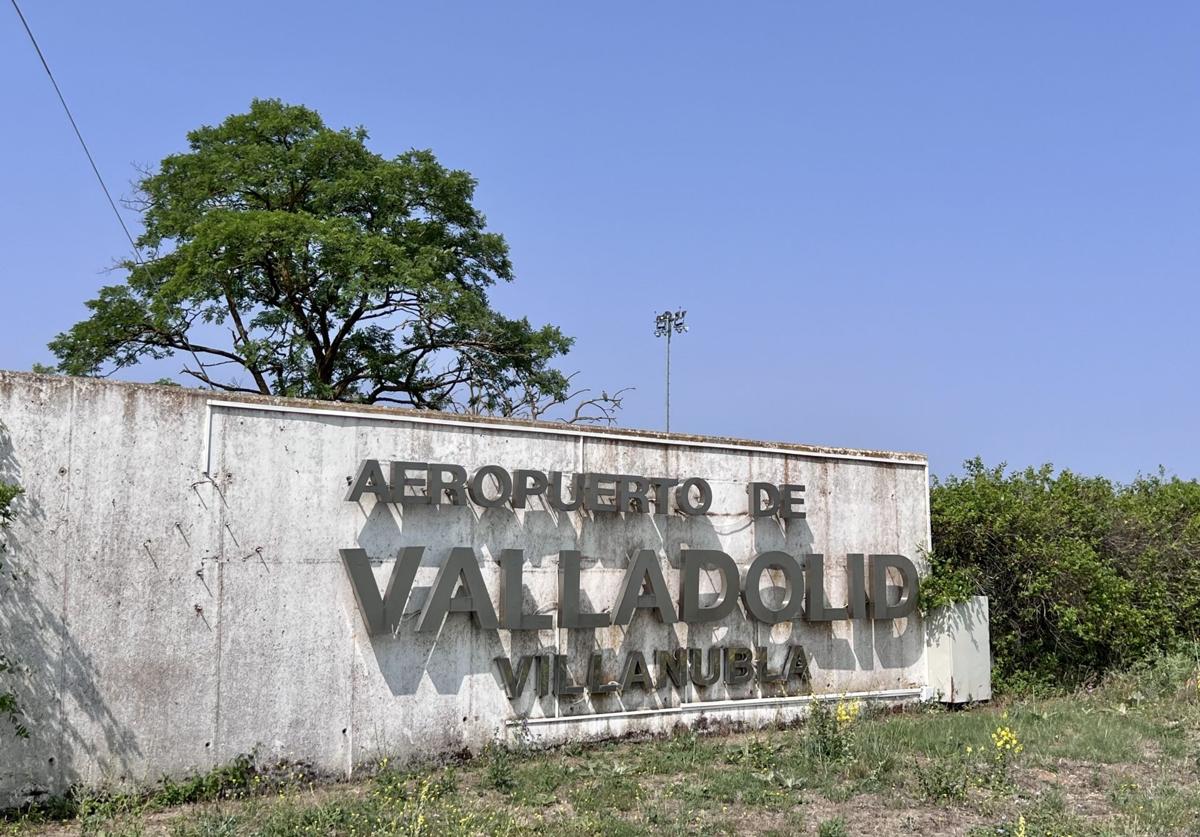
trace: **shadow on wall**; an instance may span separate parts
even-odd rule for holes
[[[615,678],[628,651],[642,650],[653,670],[652,651],[687,646],[738,645],[772,647],[770,667],[779,668],[788,644],[804,645],[810,664],[823,671],[869,671],[908,668],[924,653],[924,636],[917,619],[882,622],[855,621],[850,638],[835,635],[831,623],[794,622],[772,628],[749,621],[740,607],[722,621],[679,628],[661,624],[652,613],[639,609],[628,626],[568,631],[564,649],[556,649],[553,631],[513,631],[507,648],[498,631],[480,629],[468,615],[450,613],[438,632],[417,632],[415,622],[431,588],[414,584],[396,635],[374,637],[371,644],[380,672],[394,696],[415,694],[426,675],[439,695],[459,694],[467,677],[489,675],[504,688],[493,658],[511,655],[515,667],[520,656],[567,653],[573,682],[585,681],[588,655],[602,653],[606,679]],[[525,549],[526,582],[522,593],[524,613],[553,614],[556,610],[557,553],[561,550],[580,550],[583,576],[602,574],[609,578],[602,601],[594,601],[584,589],[580,595],[584,611],[609,610],[633,549],[653,549],[677,570],[681,549],[728,549],[723,538],[753,526],[754,553],[780,549],[801,559],[814,552],[813,532],[805,520],[761,518],[752,523],[743,517],[632,515],[615,525],[610,518],[599,524],[590,516],[530,508],[519,515],[511,509],[416,505],[403,507],[374,502],[357,540],[376,565],[388,565],[403,546],[426,545],[421,567],[437,568],[449,552],[432,544],[473,544],[494,602],[498,595],[499,569],[493,558],[506,549]],[[686,698],[669,685],[662,689],[565,698],[558,704],[559,713],[618,711],[676,705],[682,700],[741,698],[796,693],[796,684],[768,686],[764,692],[754,683],[731,687],[718,683],[698,693],[689,685]],[[524,694],[512,703],[514,712],[527,716],[538,703],[550,715],[555,696],[534,697],[532,675]],[[786,593],[782,572],[773,569],[763,599],[771,606],[781,603]],[[679,592],[670,574],[667,583],[674,601]],[[714,592],[701,602],[707,606],[717,597]],[[828,572],[836,571],[837,563],[831,556]]]
[[[114,776],[126,774],[131,760],[141,754],[134,734],[121,726],[92,686],[98,675],[90,658],[75,642],[64,619],[66,547],[52,555],[47,544],[63,544],[70,528],[65,516],[67,472],[61,473],[60,503],[23,484],[20,461],[8,430],[0,423],[0,480],[27,488],[14,504],[15,520],[0,535],[3,550],[0,556],[0,653],[14,662],[14,669],[0,676],[0,691],[14,691],[30,735],[26,740],[16,737],[7,722],[0,727],[0,808],[20,805],[46,795],[60,793],[82,779],[78,755],[100,758]],[[45,552],[34,551],[32,544],[37,542]]]

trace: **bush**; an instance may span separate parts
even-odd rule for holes
[[[1126,486],[1045,466],[1006,473],[1004,464],[989,469],[977,458],[966,463],[963,476],[934,481],[931,491],[934,577],[927,588],[933,604],[959,600],[976,591],[989,596],[994,674],[998,689],[1076,686],[1160,650],[1172,650],[1200,634],[1200,483],[1163,476],[1141,477]]]

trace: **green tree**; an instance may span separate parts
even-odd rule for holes
[[[145,230],[137,243],[150,257],[124,262],[126,282],[104,287],[87,305],[91,315],[51,342],[60,373],[101,375],[148,358],[182,357],[183,374],[216,389],[356,402],[391,402],[413,407],[536,417],[573,397],[569,378],[550,364],[573,344],[558,328],[504,316],[489,306],[488,287],[514,277],[504,237],[486,229],[484,216],[472,204],[476,182],[467,172],[443,168],[430,151],[416,149],[388,159],[367,149],[365,129],[331,130],[312,109],[255,99],[248,112],[190,132],[188,152],[169,156],[138,181]],[[583,399],[572,419],[610,422],[622,394]]]

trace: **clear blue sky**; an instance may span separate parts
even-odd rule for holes
[[[663,345],[651,335],[653,315],[666,306],[686,306],[693,329],[674,345],[672,425],[677,431],[927,452],[935,473],[955,473],[966,456],[1021,465],[1045,462],[1124,479],[1162,464],[1183,476],[1200,476],[1200,3],[725,3],[51,3],[25,0],[25,11],[112,189],[128,198],[135,170],[183,147],[186,130],[244,109],[255,96],[314,106],[334,126],[364,124],[381,154],[423,146],[479,178],[478,203],[511,246],[519,279],[494,295],[503,310],[558,324],[579,342],[564,366],[597,387],[635,386],[622,422],[630,427],[662,427]],[[127,247],[11,7],[0,7],[2,98],[0,367],[22,369],[51,360],[45,342],[83,316],[83,301],[117,276],[104,271]],[[120,377],[152,380],[163,371],[133,369]]]

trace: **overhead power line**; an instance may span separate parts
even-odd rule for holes
[[[136,258],[140,261],[140,251],[103,178],[46,59],[31,29],[16,0],[10,0],[31,42],[52,85],[100,186],[109,204],[133,250]]]

